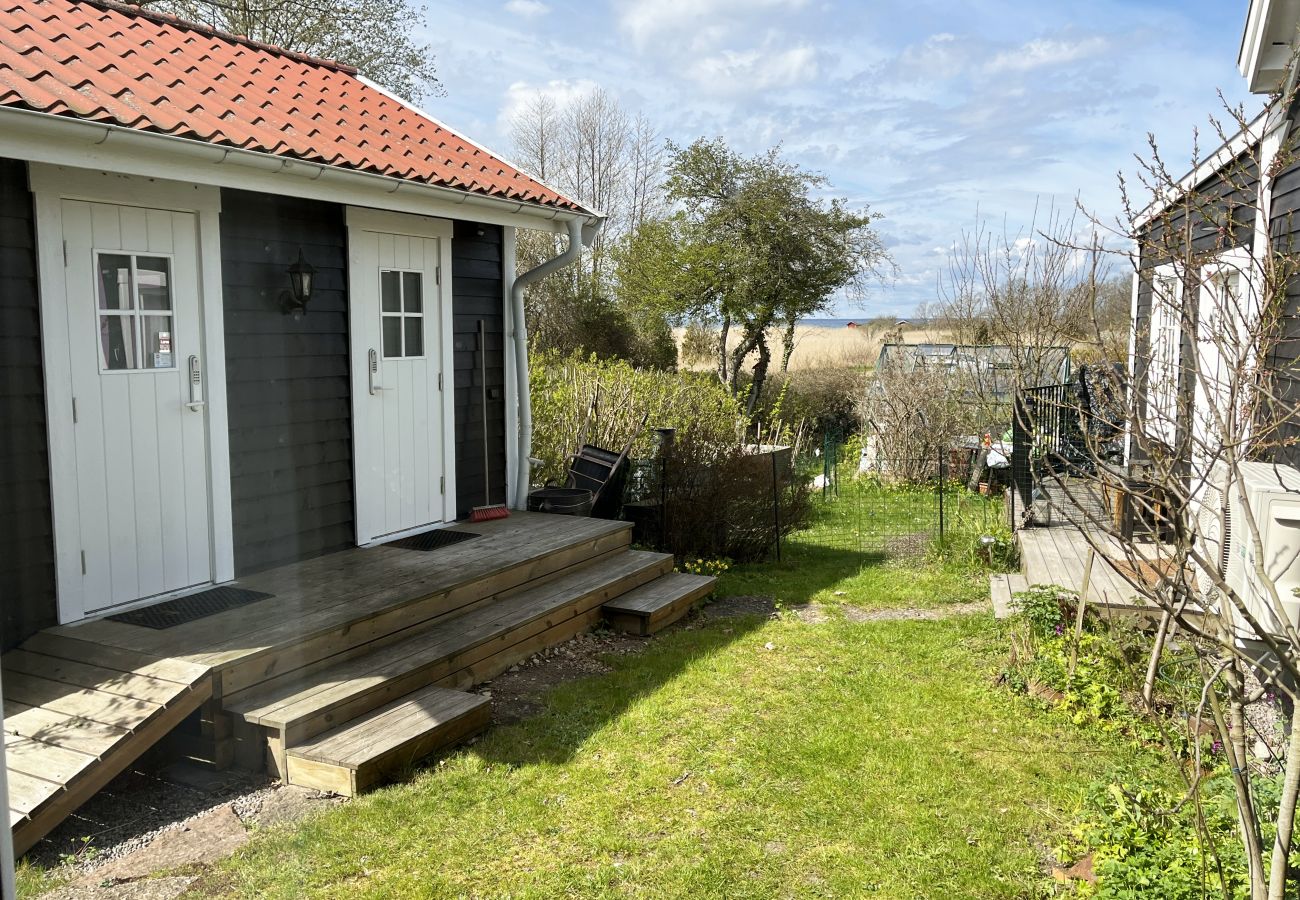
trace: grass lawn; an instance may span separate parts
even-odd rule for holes
[[[790,534],[784,542],[782,561],[735,566],[721,578],[720,595],[768,595],[785,605],[813,602],[829,605],[849,604],[866,609],[929,608],[974,601],[988,597],[987,570],[973,565],[972,550],[980,535],[1004,533],[1002,500],[981,498],[959,489],[948,489],[945,501],[945,544],[941,551],[936,541],[937,503],[933,489],[896,489],[876,487],[869,479],[853,479],[846,469],[838,495],[825,500],[819,493],[811,498],[811,527]]]
[[[703,620],[663,636],[642,655],[613,659],[614,673],[557,688],[539,717],[491,732],[484,740],[411,779],[286,830],[268,830],[202,884],[202,893],[254,897],[838,896],[980,898],[1037,896],[1042,879],[1043,852],[1082,789],[1133,751],[1079,730],[990,685],[1006,644],[989,615],[944,620],[852,623],[840,616],[811,625],[794,617]]]

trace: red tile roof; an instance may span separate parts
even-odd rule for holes
[[[582,207],[423,114],[359,79],[354,68],[272,47],[167,16],[99,0],[0,0],[0,105],[194,139],[210,143],[564,209]]]

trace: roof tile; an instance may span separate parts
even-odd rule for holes
[[[109,123],[137,130],[169,134],[286,157],[542,205],[581,210],[580,206],[429,118],[362,81],[350,67],[297,54],[106,0],[0,0],[0,106]]]

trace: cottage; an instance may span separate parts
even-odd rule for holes
[[[641,630],[662,627],[712,583],[671,573],[671,558],[630,550],[627,524],[526,514],[465,529],[447,528],[482,503],[523,505],[529,487],[530,415],[522,293],[527,283],[574,260],[601,225],[601,217],[346,67],[113,2],[3,0],[0,4],[0,349],[0,613],[9,805],[20,852],[152,744],[168,735],[214,765],[266,766],[291,781],[354,794],[393,767],[484,726],[486,702],[461,690],[607,616]],[[516,276],[515,235],[521,227],[567,236],[567,250],[535,270]]]

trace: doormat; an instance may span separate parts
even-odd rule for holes
[[[443,529],[436,529],[389,542],[383,546],[419,551],[429,551],[453,545],[482,535],[476,533]]]
[[[211,589],[154,605],[108,616],[109,620],[158,630],[162,630],[275,596],[271,594],[235,587],[224,586]]]

